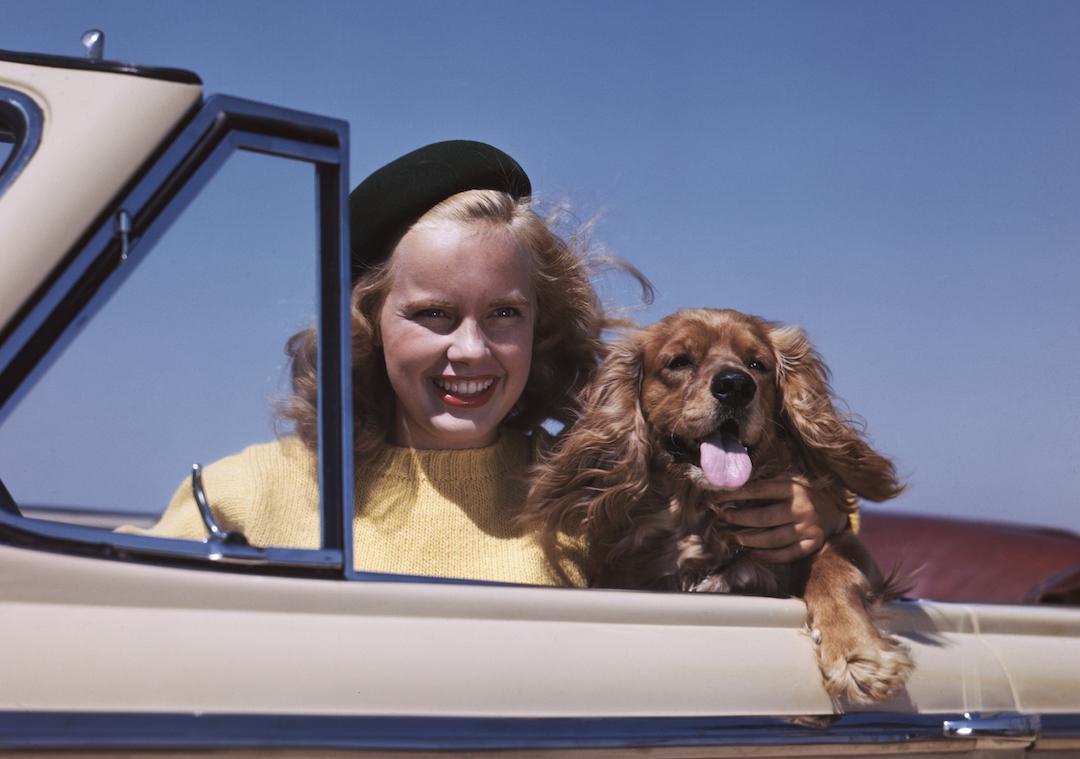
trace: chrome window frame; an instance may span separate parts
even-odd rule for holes
[[[6,116],[14,121],[13,144],[11,152],[0,166],[0,196],[11,185],[35,153],[40,142],[43,129],[44,119],[40,109],[32,99],[23,93],[7,87],[0,86],[0,116]]]
[[[218,94],[203,101],[128,186],[115,198],[0,338],[0,422],[129,275],[173,221],[235,151],[246,151],[311,163],[316,173],[319,317],[319,481],[322,524],[321,549],[260,548],[118,534],[105,529],[28,518],[0,508],[0,541],[16,545],[107,558],[135,559],[246,571],[340,577],[351,563],[352,501],[353,486],[352,441],[351,410],[349,278],[350,274],[347,219],[348,173],[348,122]],[[116,223],[126,213],[127,224]]]

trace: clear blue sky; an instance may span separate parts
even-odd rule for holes
[[[107,31],[106,57],[195,70],[209,93],[226,93],[348,119],[351,125],[353,181],[394,157],[433,140],[462,137],[488,141],[510,152],[526,168],[544,199],[569,202],[580,218],[602,214],[594,237],[650,275],[660,292],[654,306],[637,314],[644,321],[686,306],[730,306],[805,327],[833,368],[837,392],[864,418],[875,444],[894,457],[912,486],[892,509],[1080,527],[1080,358],[1080,212],[1080,4],[1073,2],[311,2],[0,2],[0,48],[79,55],[79,35],[92,26]],[[275,211],[280,193],[269,190],[247,205],[254,218],[289,218],[266,250],[310,235],[311,215]],[[246,430],[197,455],[177,450],[165,496],[194,457],[207,462],[252,438]],[[13,415],[17,433],[0,434],[0,455],[9,461],[35,442],[41,426]],[[182,348],[163,352],[164,374],[189,384],[207,381]],[[173,301],[179,269],[148,280],[148,303]],[[278,360],[288,322],[261,322],[266,340],[251,344]],[[203,209],[193,240],[215,235],[212,211]],[[70,461],[80,457],[51,439],[45,449]],[[203,332],[207,354],[230,351]],[[615,286],[605,292],[625,304],[631,291]],[[227,194],[234,175],[225,171],[216,192]],[[181,426],[183,411],[155,423]],[[273,296],[282,302],[299,297],[285,288]],[[228,250],[253,247],[241,236]],[[309,175],[296,174],[309,196]]]

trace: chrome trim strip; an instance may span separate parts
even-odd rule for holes
[[[1031,742],[1037,738],[1041,729],[1040,720],[1037,715],[1009,714],[980,715],[965,713],[962,719],[943,721],[943,736],[952,739],[975,738],[992,738],[1021,740]]]
[[[780,718],[748,717],[640,718],[511,718],[293,715],[28,712],[0,711],[0,749],[79,749],[260,747],[487,750],[499,749],[618,748],[664,746],[723,746],[846,745],[927,742],[947,742],[940,730],[944,719],[962,715],[936,714],[862,713],[845,715],[828,728],[802,727]]]
[[[41,111],[33,100],[21,92],[7,87],[0,86],[0,110],[21,120],[21,129],[15,136],[12,150],[0,168],[0,196],[11,185],[35,153],[40,143],[44,120]]]

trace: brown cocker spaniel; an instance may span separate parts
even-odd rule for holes
[[[729,310],[699,309],[678,312],[616,344],[584,394],[580,417],[536,470],[524,518],[538,524],[549,548],[584,544],[586,573],[593,587],[663,589],[803,597],[809,610],[807,623],[827,690],[836,704],[882,702],[902,689],[912,666],[906,647],[874,625],[874,610],[892,590],[857,537],[849,531],[831,538],[815,556],[788,564],[765,564],[741,548],[713,493],[737,489],[750,481],[782,475],[798,477],[815,488],[816,498],[829,497],[851,510],[850,493],[875,502],[893,498],[903,490],[892,463],[870,447],[853,421],[837,411],[828,381],[828,371],[802,331]]]

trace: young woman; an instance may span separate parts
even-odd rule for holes
[[[601,332],[608,323],[590,281],[585,251],[559,237],[531,208],[529,177],[510,156],[482,142],[452,141],[425,146],[384,166],[362,182],[349,197],[354,284],[352,299],[354,418],[357,478],[354,542],[356,567],[362,570],[540,584],[560,582],[534,535],[513,522],[524,500],[527,467],[546,434],[540,424],[546,420],[571,421],[575,396],[602,357]],[[205,489],[223,528],[242,531],[254,545],[317,547],[320,532],[316,458],[316,345],[314,328],[290,338],[294,393],[283,414],[295,423],[296,435],[253,447],[206,467]],[[733,511],[732,520],[767,528],[746,540],[783,561],[809,553],[842,524],[843,515],[831,505],[816,509],[805,487],[780,481],[753,495],[775,501],[771,506]],[[189,488],[182,486],[150,534],[203,539],[205,532]],[[575,567],[562,567],[573,584],[585,581]]]

